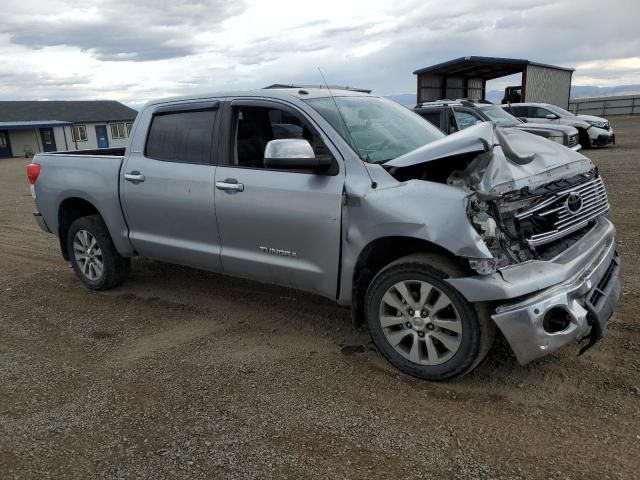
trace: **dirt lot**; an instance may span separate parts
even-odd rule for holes
[[[139,260],[134,263],[130,281],[109,293],[94,293],[82,287],[58,252],[57,239],[40,231],[31,217],[33,205],[24,174],[25,160],[0,160],[0,478],[445,478],[507,478],[636,479],[640,468],[640,257],[640,175],[640,118],[613,118],[618,140],[616,147],[587,152],[599,165],[607,183],[624,267],[623,295],[606,339],[583,357],[576,357],[577,348],[570,348],[522,368],[506,348],[499,346],[475,373],[454,382],[434,384],[400,375],[375,352],[343,347],[367,345],[367,334],[351,330],[349,312],[317,297],[184,268]]]

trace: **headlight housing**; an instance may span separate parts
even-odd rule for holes
[[[564,137],[562,136],[551,136],[547,138],[552,141],[560,144],[564,144]]]
[[[593,126],[597,127],[598,128],[606,128],[608,124],[608,122],[603,121],[591,120],[586,121]]]

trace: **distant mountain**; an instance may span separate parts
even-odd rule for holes
[[[571,87],[571,98],[607,96],[618,95],[636,94],[640,93],[640,84],[633,84],[631,85],[623,85],[611,87],[583,86],[575,85]]]
[[[571,90],[571,98],[608,96],[619,95],[636,94],[640,93],[640,84],[633,84],[631,85],[624,85],[609,87],[607,87],[572,85]],[[500,102],[504,95],[504,91],[489,91],[487,94],[487,100],[494,102]]]
[[[624,85],[609,87],[586,86],[574,85],[571,88],[571,98],[589,97],[610,96],[617,95],[640,94],[640,84],[632,84],[630,85]],[[388,98],[406,106],[414,106],[416,103],[416,95],[412,93],[398,94],[385,96]],[[489,101],[496,103],[500,102],[504,95],[503,91],[492,90],[487,92],[486,96]]]

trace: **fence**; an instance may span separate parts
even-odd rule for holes
[[[576,114],[587,114],[599,116],[616,115],[629,115],[640,114],[640,94],[634,95],[615,96],[605,97],[575,98],[570,99],[569,106],[569,110]]]

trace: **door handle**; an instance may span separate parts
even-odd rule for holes
[[[128,172],[124,174],[124,179],[133,183],[137,183],[144,182],[145,180],[145,176],[138,171],[131,171],[133,172]]]
[[[238,192],[244,192],[244,185],[232,179],[228,179],[220,182],[216,182],[216,188],[227,191]]]

